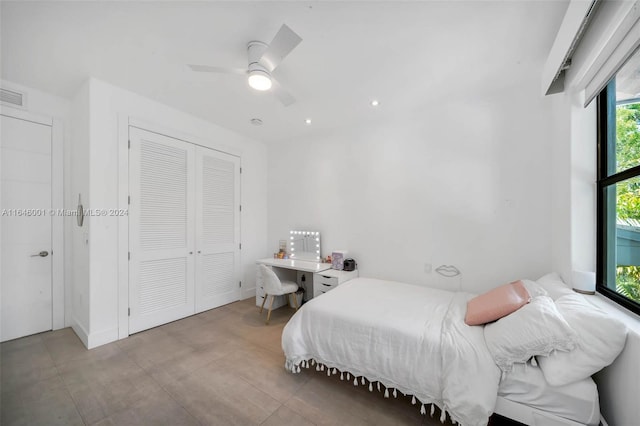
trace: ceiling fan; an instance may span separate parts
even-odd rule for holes
[[[244,75],[248,77],[248,83],[253,89],[261,91],[271,90],[284,106],[289,106],[295,102],[295,98],[289,93],[272,77],[272,73],[280,64],[284,59],[303,39],[287,26],[283,24],[269,45],[259,41],[250,41],[247,46],[248,58],[248,69],[230,68],[189,64],[190,69],[197,72],[208,72]]]

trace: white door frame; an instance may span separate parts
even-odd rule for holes
[[[125,113],[118,113],[118,121],[118,208],[128,211],[129,181],[129,126],[135,127],[176,139],[239,157],[240,161],[240,167],[242,167],[242,152],[236,148],[215,142],[151,122],[147,120],[133,117]],[[129,337],[129,320],[128,316],[129,300],[129,261],[128,257],[129,247],[129,220],[128,216],[118,216],[118,339]],[[239,264],[242,265],[242,252],[240,252]],[[241,230],[241,215],[240,218],[240,242],[242,237]],[[242,195],[242,186],[240,182],[240,198]],[[243,281],[241,268],[239,279]]]
[[[0,109],[0,115],[50,126],[51,130],[51,208],[60,212],[64,208],[63,139],[64,132],[62,120],[3,105]],[[60,214],[53,214],[52,219],[52,231],[51,239],[52,245],[51,249],[52,253],[52,330],[62,329],[69,324],[70,320],[66,317],[70,310],[65,308],[64,261],[64,216]]]

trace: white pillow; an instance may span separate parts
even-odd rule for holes
[[[555,350],[566,351],[573,349],[576,343],[577,337],[575,332],[563,318],[550,298],[546,296],[540,296],[532,299],[530,303],[493,323],[484,326],[484,335],[487,346],[494,359],[495,363],[505,372],[510,371],[514,363],[525,363],[532,357],[538,355],[547,355]]]
[[[565,284],[559,274],[554,272],[543,276],[536,281],[542,287],[548,292],[548,296],[555,300],[556,300],[560,297],[571,294],[575,294],[575,292]]]
[[[548,296],[548,292],[542,286],[535,282],[530,280],[524,279],[522,280],[521,280],[528,292],[531,298],[537,297],[540,296]]]
[[[577,347],[569,353],[556,352],[546,356],[541,356],[537,358],[540,367],[548,383],[553,386],[561,386],[581,380],[594,374],[612,363],[625,346],[627,331],[626,325],[617,319],[610,317],[607,313],[592,305],[582,295],[574,294],[560,297],[555,303],[558,309],[572,328],[578,333]]]

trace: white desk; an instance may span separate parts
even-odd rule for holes
[[[310,261],[287,259],[264,258],[256,261],[257,264],[263,264],[268,266],[315,273],[331,269],[331,263],[321,263]]]
[[[269,266],[281,280],[287,280],[297,282],[299,286],[305,289],[304,300],[307,301],[313,297],[313,280],[314,274],[331,269],[331,264],[300,260],[266,258],[257,260],[256,264],[263,264]],[[256,305],[261,307],[264,297],[264,283],[263,285],[261,274],[257,273],[256,278]],[[280,307],[287,303],[287,299],[283,296],[279,296],[274,299],[273,309]]]

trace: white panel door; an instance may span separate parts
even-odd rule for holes
[[[52,135],[51,126],[2,115],[1,120],[1,236],[1,325],[0,342],[52,329],[52,282],[51,241],[52,219],[48,211],[51,207],[51,149]]]
[[[240,300],[239,267],[240,219],[239,215],[240,201],[240,161],[238,157],[201,147],[196,147],[196,244],[197,248],[196,267],[196,311],[200,312],[235,301]]]
[[[129,281],[129,303],[130,309],[129,332],[133,333],[191,315],[195,313],[194,292],[195,264],[194,245],[194,205],[194,146],[182,141],[136,128],[130,126],[130,203],[129,234],[130,244]]]

